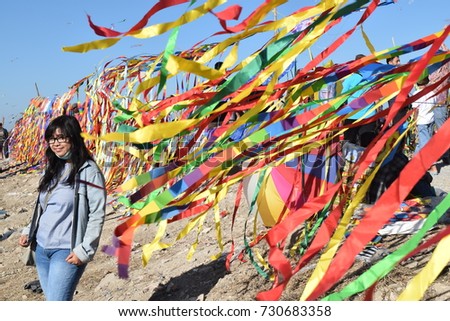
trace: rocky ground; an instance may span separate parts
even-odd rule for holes
[[[226,271],[224,256],[214,261],[210,258],[220,251],[217,241],[213,215],[209,215],[200,234],[198,246],[191,261],[186,259],[187,254],[196,237],[194,232],[171,247],[155,253],[146,267],[142,267],[141,258],[142,245],[151,241],[156,231],[156,226],[144,226],[138,230],[132,254],[129,279],[118,279],[115,259],[99,251],[94,260],[89,265],[79,285],[74,299],[86,301],[129,300],[206,300],[210,301],[229,300],[237,301],[246,300],[254,300],[259,291],[270,288],[271,284],[260,276],[250,262],[242,262],[236,259],[232,262],[230,271]],[[34,293],[29,289],[24,289],[25,284],[37,279],[35,268],[24,266],[22,259],[24,249],[17,246],[21,228],[27,223],[32,213],[36,195],[36,188],[39,177],[37,172],[29,172],[23,167],[15,167],[3,160],[0,167],[0,272],[0,300],[7,301],[44,300],[42,293]],[[399,266],[378,284],[374,299],[379,300],[395,300],[412,276],[416,274],[428,260],[430,253],[422,253],[406,263]],[[232,233],[239,247],[243,235],[246,209],[242,208],[231,233],[231,215],[222,218],[224,253],[230,251]],[[426,293],[424,300],[450,300],[450,286],[449,265]],[[109,245],[113,230],[125,213],[124,209],[108,205],[105,227],[101,243]],[[307,268],[296,275],[283,295],[281,300],[298,300],[305,283],[312,268]],[[450,191],[450,165],[441,167],[441,173],[435,177],[432,185],[446,192]],[[406,240],[409,236],[387,236],[382,244],[387,250],[391,250]],[[357,261],[341,284],[357,276],[369,266],[362,261]],[[186,223],[182,222],[171,224],[166,236],[169,240],[173,240]],[[234,209],[234,193],[230,193],[221,206],[229,213]],[[440,225],[429,234],[431,235],[444,227]],[[354,296],[353,300],[361,300],[361,296]]]

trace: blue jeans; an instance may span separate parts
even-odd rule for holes
[[[51,301],[72,301],[76,287],[86,267],[86,264],[79,266],[67,263],[65,260],[70,253],[70,249],[45,249],[38,245],[36,247],[36,265],[39,278],[46,300]]]
[[[447,106],[443,105],[445,106],[437,106],[433,109],[434,117],[435,124],[437,129],[439,129],[447,119],[448,115]]]
[[[432,122],[432,123],[424,125],[417,125],[417,129],[418,141],[415,149],[415,153],[418,153],[428,142],[432,137],[434,133],[434,122]]]
[[[438,106],[433,109],[435,125],[437,130],[442,126],[447,119],[448,117],[448,110],[446,105],[442,105],[444,106]],[[442,159],[450,157],[450,151],[446,151],[441,157]]]

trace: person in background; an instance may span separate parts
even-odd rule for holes
[[[46,166],[44,174],[39,183],[38,189],[39,193],[34,212],[30,225],[22,231],[19,241],[19,245],[25,247],[31,246],[35,253],[35,262],[39,278],[46,300],[53,301],[68,301],[72,300],[77,285],[86,267],[87,263],[93,259],[98,247],[105,217],[106,201],[105,178],[88,151],[81,136],[81,129],[76,117],[65,115],[56,118],[51,121],[45,132],[45,139],[48,146],[46,152]]]
[[[374,121],[363,125],[355,126],[347,129],[344,133],[344,139],[351,143],[359,145],[366,148],[376,135],[378,125],[376,121]],[[360,69],[360,71],[355,72],[343,80],[342,87],[342,94],[350,91],[364,82],[364,78]],[[375,111],[368,112],[373,107],[373,103],[369,105],[361,108],[355,113],[344,120],[344,125],[350,125],[362,119],[366,119],[375,115]],[[352,93],[349,97],[347,103],[349,104],[354,100],[362,96],[367,90],[363,88]],[[355,60],[361,59],[366,56],[362,54],[355,55]],[[361,68],[362,69],[369,67],[369,66]]]
[[[443,78],[447,76],[447,78],[433,91],[438,93],[436,97],[436,105],[433,110],[434,116],[435,130],[437,131],[444,123],[447,120],[448,116],[449,94],[448,89],[440,92],[439,91],[450,83],[450,77],[448,77],[448,73],[450,72],[450,62],[448,62],[434,72],[429,75],[430,83],[435,83]],[[449,165],[450,163],[450,151],[446,151],[442,156],[441,159],[444,164]],[[439,50],[445,51],[449,50],[444,43]]]
[[[214,69],[219,70],[222,68],[223,64],[223,62],[221,61],[219,61],[214,64]],[[225,76],[224,79],[223,79],[218,83],[218,87],[219,86],[226,82],[227,78]]]
[[[397,56],[392,56],[394,57],[390,57],[386,59],[386,63],[390,65],[396,66],[400,65],[400,58]]]
[[[0,123],[0,159],[2,159],[6,158],[7,155],[4,152],[5,142],[8,137],[8,131],[3,127],[3,123]]]
[[[221,61],[219,61],[214,64],[214,68],[217,70],[220,70],[223,64],[223,62]]]
[[[406,105],[401,108],[394,117],[392,121],[389,125],[389,127],[394,125],[395,124],[405,116],[407,112],[411,109],[411,105]],[[398,56],[394,56],[386,59],[386,63],[395,67],[399,66],[401,64],[400,59]],[[406,122],[401,125],[400,125],[399,129],[400,133],[403,133],[407,128],[407,120]],[[396,98],[393,98],[389,100],[387,104],[388,108],[392,107],[394,103]],[[384,124],[384,120],[383,118],[383,122]]]
[[[323,84],[318,93],[318,99],[327,102],[332,99],[336,97],[337,88],[337,84],[334,80],[333,82],[327,82]],[[335,66],[334,62],[330,60],[324,64],[323,68],[325,68],[329,69]]]
[[[434,133],[434,125],[435,127],[433,109],[436,105],[436,98],[433,91],[430,92],[421,97],[418,101],[412,103],[412,108],[417,109],[417,121],[416,123],[418,139],[417,140],[417,144],[415,149],[415,153],[418,153],[428,142],[432,137]],[[417,82],[417,91],[423,90],[429,83],[429,78],[430,77],[426,76]],[[429,170],[428,170],[430,174],[435,175],[439,174],[437,168],[434,163]]]

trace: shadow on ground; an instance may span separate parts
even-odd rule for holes
[[[203,300],[220,279],[230,273],[226,270],[225,263],[225,257],[206,264],[201,265],[176,277],[170,279],[167,283],[159,285],[155,290],[149,301],[188,301]]]

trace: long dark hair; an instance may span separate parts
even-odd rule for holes
[[[74,187],[76,174],[80,168],[87,160],[92,158],[81,136],[81,128],[79,122],[75,117],[67,115],[62,115],[52,120],[46,130],[44,136],[46,141],[48,142],[58,128],[64,136],[68,138],[71,145],[71,156],[72,168],[67,180],[67,183]],[[66,161],[57,157],[48,145],[45,153],[47,161],[47,163],[44,176],[41,178],[38,189],[40,192],[44,191],[48,191],[54,188],[57,184],[57,180],[61,177]]]

